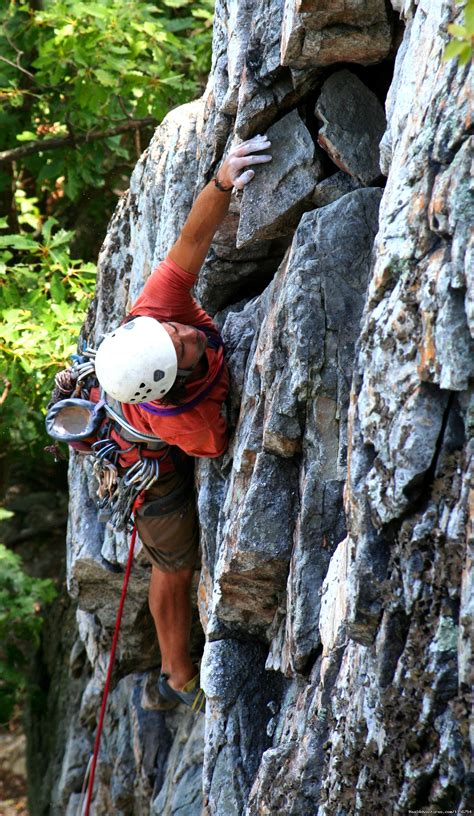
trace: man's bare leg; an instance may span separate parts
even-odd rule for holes
[[[169,676],[168,682],[171,687],[177,690],[182,690],[185,684],[196,675],[196,669],[191,660],[189,652],[189,647],[191,623],[191,602],[190,591],[194,569],[186,569],[170,573],[160,571],[153,566],[149,590],[149,607],[154,620],[162,658],[162,665],[161,670]]]

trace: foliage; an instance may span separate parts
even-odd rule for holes
[[[448,25],[448,32],[453,36],[445,49],[443,57],[446,60],[457,58],[460,65],[465,65],[471,60],[473,52],[474,42],[474,0],[467,0],[464,7],[464,25],[452,24]],[[455,0],[460,5],[465,0]]]
[[[76,338],[94,289],[94,266],[74,257],[93,259],[103,237],[105,227],[141,148],[138,129],[84,143],[79,140],[131,121],[160,121],[169,109],[195,96],[206,76],[210,64],[213,0],[93,0],[44,0],[39,4],[20,0],[7,0],[0,12],[0,150],[31,146],[37,151],[0,165],[0,206],[3,202],[5,218],[0,219],[0,410],[2,448],[38,455],[45,441],[43,415],[56,371],[75,349]],[[74,138],[78,142],[48,151],[41,149],[49,140]]]
[[[0,233],[0,309],[2,316],[0,324],[0,375],[9,392],[0,407],[2,447],[38,454],[44,442],[43,414],[54,383],[54,375],[76,348],[76,338],[84,318],[84,312],[92,296],[95,282],[95,266],[71,259],[69,249],[72,233],[58,227],[55,218],[48,218],[40,228],[38,238],[23,231],[15,235]],[[23,221],[29,224],[34,217],[34,201],[33,206],[25,210]],[[6,219],[0,219],[0,229],[6,227]]]
[[[213,0],[94,0],[90,2],[71,0],[5,0],[0,9],[0,150],[3,159],[0,168],[0,244],[0,441],[2,454],[28,456],[28,462],[40,460],[46,439],[43,418],[56,372],[76,348],[76,338],[95,288],[95,266],[76,257],[93,258],[120,193],[128,186],[129,173],[153,129],[170,109],[199,94],[210,67]],[[30,658],[38,646],[42,621],[41,608],[55,597],[54,583],[30,577],[23,571],[19,557],[0,544],[0,722],[5,722],[25,693]],[[26,148],[27,153],[4,156],[15,148]],[[0,507],[0,521],[12,515]],[[113,136],[110,132],[119,127],[129,128]],[[79,251],[76,236],[83,236]]]
[[[23,698],[28,682],[28,672],[31,656],[38,647],[43,619],[41,614],[43,605],[50,603],[56,595],[56,589],[51,579],[39,579],[28,576],[23,570],[20,557],[0,543],[0,724],[9,721],[15,707]]]
[[[28,0],[9,0],[0,14],[0,150],[40,143],[37,151],[16,161],[13,172],[19,186],[40,197],[42,211],[45,205],[63,208],[89,190],[105,186],[106,191],[120,184],[124,167],[131,167],[142,148],[138,130],[81,143],[80,139],[98,132],[105,133],[119,124],[150,118],[157,124],[171,108],[196,96],[205,80],[210,64],[213,2],[209,0],[158,0],[154,3],[137,0],[96,0],[92,2],[73,0],[45,0],[42,10],[34,10]],[[60,137],[79,140],[58,149],[40,152],[41,144]],[[0,174],[0,191],[11,187],[10,165],[4,164]],[[147,136],[152,133],[149,120]]]

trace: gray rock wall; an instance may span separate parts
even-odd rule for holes
[[[204,98],[170,112],[141,158],[109,228],[100,257],[97,296],[83,331],[93,341],[117,322],[176,237],[197,192],[215,170],[231,139],[269,130],[275,141],[275,159],[233,203],[201,272],[196,294],[222,325],[231,374],[228,414],[233,433],[229,451],[219,460],[200,461],[197,479],[203,558],[192,638],[208,701],[205,720],[180,709],[165,715],[153,710],[153,684],[160,661],[146,604],[148,568],[138,553],[130,587],[98,771],[94,814],[178,816],[357,816],[468,807],[469,630],[472,619],[468,546],[472,541],[472,342],[474,312],[469,248],[469,68],[441,61],[449,23],[461,13],[442,0],[397,3],[294,0],[217,0],[213,66]],[[83,651],[82,696],[71,712],[68,734],[56,747],[56,778],[50,814],[75,814],[96,723],[127,549],[126,536],[115,536],[97,522],[89,463],[73,454],[68,552],[69,589],[78,604],[76,653]],[[398,11],[407,26],[396,56],[384,117],[382,76],[391,70],[399,27]],[[76,695],[82,663],[73,660]]]

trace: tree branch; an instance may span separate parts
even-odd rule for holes
[[[0,60],[3,62],[20,71],[26,75],[31,79],[35,81],[35,78],[33,74],[27,70],[17,63],[15,63],[7,58],[2,56],[0,56]]]
[[[3,377],[1,379],[4,385],[4,388],[2,393],[0,397],[0,405],[3,405],[7,398],[11,388],[11,383],[7,378]]]
[[[69,146],[75,146],[80,144],[103,139],[131,130],[136,130],[147,126],[159,124],[154,117],[146,117],[142,119],[130,119],[125,121],[114,127],[104,131],[91,131],[85,134],[71,135],[63,137],[51,138],[29,142],[24,144],[23,146],[0,152],[0,163],[9,163],[28,155]]]

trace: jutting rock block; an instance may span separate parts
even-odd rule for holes
[[[333,73],[324,84],[315,109],[316,116],[322,121],[323,125],[319,133],[318,142],[329,154],[336,165],[362,183],[368,185],[374,182],[381,174],[379,163],[379,144],[384,133],[386,124],[383,108],[375,95],[354,74],[347,70]]]
[[[320,208],[332,203],[348,193],[352,192],[361,186],[358,181],[343,171],[338,171],[320,182],[315,188],[312,199],[316,207]]]
[[[243,247],[255,240],[278,237],[292,231],[304,209],[317,183],[323,175],[319,161],[315,156],[315,147],[309,132],[296,111],[293,111],[267,130],[267,134],[272,143],[273,162],[256,172],[252,184],[244,188],[239,226],[237,234],[237,248]],[[262,200],[266,205],[262,207]]]
[[[296,68],[320,67],[344,61],[365,64],[378,62],[388,55],[391,44],[391,30],[387,14],[387,5],[384,0],[351,0],[344,2],[337,0],[286,0],[283,20],[281,42],[281,64]]]

